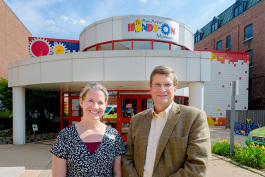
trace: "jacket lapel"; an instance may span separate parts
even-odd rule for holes
[[[140,147],[139,151],[140,157],[139,162],[141,163],[140,166],[140,172],[141,172],[140,176],[143,176],[143,173],[145,161],[147,148],[149,132],[150,132],[151,123],[152,117],[152,111],[150,110],[144,115],[146,116],[141,119],[140,130],[140,138],[138,143],[140,143],[139,147]]]
[[[171,135],[179,118],[179,114],[178,114],[180,110],[179,105],[175,103],[174,102],[168,116],[168,119],[161,134],[157,149],[157,151],[154,166],[154,170],[155,170],[157,166],[163,152],[167,143],[168,142]]]

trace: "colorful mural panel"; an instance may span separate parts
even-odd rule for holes
[[[79,50],[79,41],[77,40],[71,40],[55,39],[47,38],[33,37],[29,37],[29,53],[31,57],[37,57],[56,54],[61,54],[74,52],[78,52]]]
[[[231,110],[231,97],[230,93],[231,89],[231,82],[239,79],[239,94],[240,95],[236,96],[235,107],[236,110],[248,110],[248,84],[249,58],[248,53],[236,52],[212,51],[211,64],[211,81],[206,83],[205,82],[205,86],[204,109],[206,113],[208,118],[208,122],[209,126],[225,126],[226,114],[226,110]]]

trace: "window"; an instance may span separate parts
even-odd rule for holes
[[[200,35],[199,34],[195,36],[195,43],[199,42],[200,40]]]
[[[144,40],[137,40],[139,39],[134,40],[130,39],[131,40],[119,41],[113,41],[105,43],[100,43],[85,49],[83,50],[85,51],[89,51],[112,50],[142,50],[147,49],[152,50],[170,50],[170,46],[171,46],[171,50],[189,50],[189,49],[172,43],[170,42],[162,41]]]
[[[174,44],[171,44],[171,50],[182,50],[182,47]]]
[[[221,24],[221,20],[222,22],[221,18],[215,16],[212,21],[211,24],[211,32],[213,32],[219,28]]]
[[[222,50],[222,40],[221,40],[217,42],[217,46],[216,50]]]
[[[231,36],[228,36],[226,39],[226,49],[231,48]]]
[[[236,0],[236,1],[233,6],[233,17],[236,17],[242,13],[246,10],[246,8],[248,1],[246,0]]]
[[[157,42],[154,41],[153,44],[153,50],[169,50],[169,43]]]
[[[249,24],[251,25],[246,26],[244,30],[244,40],[246,40],[253,37],[253,24]]]
[[[133,41],[133,50],[144,49],[152,49],[152,42],[150,41]]]
[[[200,41],[202,39],[203,35],[203,31],[199,29],[199,31],[198,29],[194,35],[195,37],[195,41],[194,42],[196,43]]]
[[[131,50],[132,48],[132,41],[123,41],[119,42],[114,42],[114,50]]]
[[[98,46],[98,51],[103,50],[112,50],[112,43],[107,43],[99,45]]]
[[[240,4],[240,5],[234,8],[234,17],[238,16],[239,15],[243,12],[243,4]]]
[[[213,32],[218,29],[218,22],[217,21],[211,25],[211,32]]]
[[[96,46],[93,47],[89,48],[85,51],[96,51]]]

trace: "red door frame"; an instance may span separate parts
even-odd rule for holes
[[[81,116],[77,116],[73,117],[72,114],[72,99],[79,99],[79,96],[77,95],[73,95],[71,96],[72,93],[77,93],[75,92],[61,92],[60,97],[60,109],[61,113],[60,118],[60,129],[61,131],[64,127],[63,126],[63,120],[68,120],[68,126],[72,125],[71,124],[71,121],[81,121],[82,111],[81,112]],[[64,112],[63,107],[64,109],[64,97],[68,97],[68,115],[67,117],[63,117]],[[64,96],[65,93],[69,94],[67,95],[69,96]]]
[[[142,103],[142,99],[147,98],[151,98],[151,95],[131,95],[127,94],[129,95],[120,95],[118,96],[117,105],[117,112],[118,110],[117,118],[118,116],[117,125],[117,130],[121,135],[125,143],[127,140],[127,135],[122,134],[122,123],[130,123],[131,119],[131,117],[122,117],[122,99],[126,99],[127,98],[132,99],[136,99],[137,103],[137,113],[144,111],[142,109],[141,111]]]
[[[69,107],[69,96],[70,92],[69,91],[68,96],[64,96],[64,93],[66,92],[61,92],[60,95],[60,129],[61,131],[64,127],[63,126],[63,121],[67,119],[68,121],[69,117],[69,110],[70,112]],[[68,97],[68,115],[67,117],[63,117],[64,113],[64,97]]]
[[[69,113],[68,126],[72,125],[72,121],[81,121],[82,114],[82,109],[80,105],[80,107],[81,111],[80,109],[81,115],[81,116],[72,116],[72,100],[74,99],[78,99],[78,104],[79,102],[79,98],[81,97],[77,96],[71,96],[70,94],[69,99]]]

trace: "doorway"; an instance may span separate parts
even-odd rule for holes
[[[127,139],[127,135],[129,130],[129,127],[132,116],[136,115],[136,114],[152,107],[153,106],[153,102],[151,96],[152,95],[120,95],[118,101],[118,118],[117,129],[121,136],[126,143]]]

